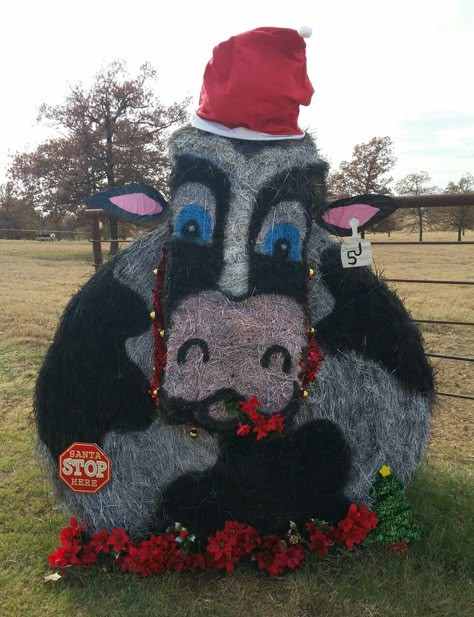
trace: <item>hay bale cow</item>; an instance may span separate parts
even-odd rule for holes
[[[240,519],[270,531],[285,529],[289,521],[312,516],[333,520],[343,517],[350,501],[365,502],[379,466],[386,463],[406,482],[420,460],[428,437],[433,383],[418,331],[395,294],[368,268],[342,269],[338,244],[322,229],[333,219],[325,201],[325,168],[309,135],[299,142],[249,143],[228,139],[189,127],[176,132],[172,144],[174,166],[168,231],[158,228],[144,236],[96,273],[68,305],[39,375],[36,402],[40,442],[54,472],[58,455],[74,441],[97,442],[112,460],[112,482],[96,495],[77,494],[56,482],[69,511],[97,528],[125,527],[135,536],[162,529],[175,520],[205,532],[229,519]],[[258,396],[265,414],[284,413],[288,425],[283,436],[260,441],[235,435],[236,422],[224,402]],[[168,247],[163,304],[167,353],[158,407],[150,396],[155,348],[150,318],[156,282],[155,268],[161,261],[165,241]],[[310,327],[325,358],[306,398],[301,396],[300,361]],[[382,216],[375,204],[386,199],[368,198],[368,212]],[[190,437],[189,422],[199,427],[197,437]],[[347,209],[349,221],[354,205],[338,206]],[[316,275],[308,279],[309,267]]]
[[[380,465],[387,464],[405,482],[421,459],[428,437],[433,389],[432,371],[426,361],[419,332],[395,294],[368,268],[343,269],[338,243],[327,232],[350,236],[350,220],[358,217],[361,230],[395,209],[389,198],[372,196],[326,204],[326,166],[311,137],[296,127],[298,103],[308,104],[313,91],[305,70],[304,43],[294,30],[259,28],[218,46],[206,73],[200,116],[189,126],[176,132],[171,141],[172,172],[169,205],[155,192],[147,188],[135,211],[143,216],[148,211],[168,214],[168,229],[158,228],[142,237],[97,272],[68,305],[38,377],[35,403],[41,447],[67,509],[94,529],[125,527],[134,538],[162,530],[176,520],[202,534],[223,526],[225,519],[253,524],[263,532],[286,532],[289,520],[300,522],[311,516],[336,521],[345,515],[351,501],[366,502]],[[57,477],[57,456],[73,442],[98,443],[112,461],[112,480],[97,494],[72,493]],[[286,424],[283,432],[258,441],[253,433],[240,437],[231,404],[257,396],[264,416],[282,415]],[[253,118],[243,124],[257,129],[233,129],[229,114],[245,112],[244,97],[258,95],[261,77],[243,85],[225,63],[237,59],[242,48],[242,79],[249,80],[249,48],[259,51],[255,64],[274,88],[261,94],[268,107],[248,104]],[[103,196],[114,208],[122,207],[130,214],[136,186]],[[232,93],[234,87],[239,95],[217,105],[228,127],[215,123],[210,103],[216,92]],[[274,46],[278,53],[273,78],[267,65]],[[269,126],[267,116],[275,123],[277,110],[284,110],[282,126]],[[290,83],[279,83],[291,73]]]

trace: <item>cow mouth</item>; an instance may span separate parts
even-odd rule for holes
[[[224,431],[229,431],[235,429],[238,421],[237,413],[234,410],[238,408],[238,402],[247,398],[231,389],[224,389],[202,401],[196,402],[191,402],[176,398],[168,398],[164,392],[160,398],[160,409],[164,418],[170,423],[176,424],[189,423],[194,423],[211,430]],[[228,405],[231,401],[234,405]]]
[[[233,389],[223,389],[203,401],[192,402],[181,399],[168,397],[164,391],[160,398],[160,407],[161,415],[169,424],[196,424],[211,431],[226,433],[234,433],[240,419],[239,414],[239,403],[248,399]],[[295,383],[294,397],[284,409],[277,411],[288,418],[293,415],[299,407],[299,386]]]

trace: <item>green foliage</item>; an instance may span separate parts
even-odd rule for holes
[[[379,522],[376,528],[371,531],[364,544],[368,545],[378,543],[388,544],[394,542],[401,542],[408,543],[421,539],[421,528],[413,522],[411,508],[405,497],[405,490],[400,480],[396,477],[390,474],[384,477],[380,475],[372,489],[371,494],[375,501],[373,507],[377,514]]]

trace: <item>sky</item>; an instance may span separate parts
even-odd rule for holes
[[[397,163],[393,173],[396,180],[414,171],[429,171],[434,184],[443,189],[448,182],[474,170],[474,0],[331,0],[325,3],[314,0],[274,0],[166,1],[83,0],[79,2],[59,0],[18,0],[2,3],[0,10],[1,31],[0,38],[0,182],[4,181],[10,155],[31,148],[54,134],[50,128],[35,123],[41,103],[59,104],[68,93],[68,84],[89,83],[99,68],[113,59],[124,59],[132,73],[147,60],[158,69],[157,93],[165,104],[192,95],[196,109],[204,69],[215,45],[233,35],[259,26],[312,27],[314,36],[307,40],[308,72],[315,90],[311,105],[300,112],[300,126],[314,133],[321,151],[334,167],[351,158],[353,147],[376,136],[389,136],[394,140]]]

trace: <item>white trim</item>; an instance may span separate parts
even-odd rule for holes
[[[304,131],[301,135],[274,135],[256,131],[243,127],[230,128],[222,124],[201,118],[195,113],[191,119],[191,125],[194,127],[207,132],[226,137],[254,141],[270,141],[294,139],[303,139],[305,135]]]

